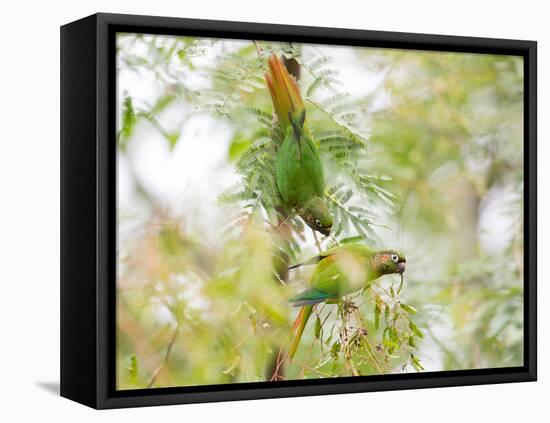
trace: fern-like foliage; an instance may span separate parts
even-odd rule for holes
[[[140,120],[145,120],[157,130],[166,139],[171,149],[175,146],[178,140],[180,133],[179,127],[167,129],[161,121],[160,115],[175,102],[179,100],[186,102],[196,102],[199,92],[188,87],[187,81],[182,76],[189,70],[194,68],[194,59],[205,55],[207,46],[212,45],[216,40],[201,39],[190,37],[171,37],[137,34],[126,34],[117,36],[117,72],[122,69],[136,73],[141,77],[151,76],[163,89],[152,102],[141,101],[136,105],[130,94],[125,91],[121,107],[121,120],[117,133],[117,143],[121,151],[125,151],[131,139],[134,127]]]
[[[338,64],[328,55],[311,46],[306,47],[287,43],[263,42],[241,42],[238,48],[224,49],[223,42],[216,45],[216,60],[201,69],[205,84],[200,90],[189,90],[181,73],[182,67],[195,68],[194,57],[201,55],[207,42],[213,47],[215,42],[175,36],[171,41],[151,39],[149,46],[162,64],[141,62],[139,54],[127,54],[121,58],[131,69],[151,71],[173,88],[154,105],[135,105],[130,97],[124,97],[118,139],[119,147],[124,151],[132,134],[132,127],[141,119],[148,121],[173,145],[178,141],[178,135],[165,130],[159,120],[159,113],[172,101],[183,95],[193,107],[193,113],[206,114],[233,126],[234,143],[239,145],[238,153],[230,157],[241,180],[227,189],[219,197],[219,203],[227,208],[227,225],[222,232],[225,237],[235,239],[251,219],[262,219],[267,230],[272,231],[275,241],[274,274],[283,282],[284,275],[275,268],[283,269],[306,258],[311,252],[313,236],[316,248],[321,249],[349,242],[364,241],[374,246],[381,244],[375,228],[379,226],[377,210],[393,207],[395,196],[385,188],[391,178],[383,175],[374,175],[369,172],[369,135],[363,102],[347,92],[339,78]],[[297,214],[283,203],[276,184],[276,156],[284,137],[274,116],[272,103],[264,79],[267,59],[272,52],[283,57],[297,77],[306,106],[308,127],[319,148],[324,165],[327,188],[325,195],[334,221],[331,235],[318,240]],[[369,368],[378,369],[408,342],[409,363],[418,370],[422,367],[415,355],[414,339],[422,335],[397,299],[394,291],[388,292],[380,288],[368,287],[369,306],[374,307],[374,325],[363,320],[366,313],[355,312],[353,308],[339,307],[337,313],[330,312],[323,319],[334,319],[331,334],[322,334],[325,326],[320,321],[315,335],[324,348],[330,346],[328,357],[335,364],[342,351],[347,363],[341,372],[361,372],[361,357],[365,357]],[[372,345],[367,337],[369,331],[378,329],[382,310],[386,316],[379,346]],[[349,361],[350,355],[355,355],[357,359]]]
[[[343,234],[356,233],[358,237],[365,239],[370,239],[377,240],[378,238],[372,226],[372,221],[376,218],[376,214],[364,207],[359,206],[347,205],[353,196],[353,191],[341,183],[330,188],[327,193],[328,203],[336,222],[337,222],[333,229],[333,235],[337,238]]]
[[[370,176],[365,170],[368,165],[368,129],[360,120],[365,113],[350,93],[338,91],[343,87],[331,58],[310,48],[304,56],[302,48],[286,43],[263,43],[244,47],[236,52],[229,53],[211,73],[212,89],[202,94],[203,100],[208,99],[202,106],[240,127],[247,126],[248,147],[242,154],[236,164],[237,171],[242,177],[242,185],[232,187],[219,198],[225,203],[237,202],[251,212],[260,210],[272,226],[276,227],[283,220],[292,227],[293,232],[303,237],[305,227],[298,217],[289,218],[293,211],[285,210],[279,195],[275,180],[276,153],[283,137],[273,116],[270,98],[265,85],[266,58],[273,52],[299,64],[301,77],[302,93],[306,102],[309,126],[326,166],[328,180],[339,180],[336,185],[329,185],[326,196],[335,221],[331,242],[340,237],[360,236],[374,244],[378,244],[378,238],[374,229],[376,214],[362,205],[367,200],[374,208],[382,205],[393,206],[394,196],[380,185],[390,178]]]
[[[123,100],[122,121],[121,127],[117,133],[117,142],[121,151],[125,151],[133,133],[133,128],[139,120],[145,120],[151,124],[166,140],[171,148],[175,146],[180,135],[179,130],[173,131],[167,130],[161,123],[159,119],[159,114],[174,100],[174,96],[162,96],[153,106],[145,104],[143,108],[138,108],[134,107],[132,98],[126,95]]]
[[[315,132],[315,137],[322,153],[330,158],[330,162],[337,167],[339,172],[347,176],[352,183],[358,194],[363,195],[375,204],[380,200],[389,207],[393,207],[395,196],[381,186],[380,183],[392,179],[386,176],[371,176],[364,170],[368,168],[369,153],[367,148],[370,133],[364,122],[366,118],[366,112],[357,100],[348,92],[340,90],[341,84],[338,79],[338,71],[334,66],[332,58],[312,50],[307,57],[301,59],[302,66],[311,74],[311,81],[306,89],[306,100],[328,123],[327,127]]]
[[[264,64],[260,61],[252,59],[250,48],[245,48],[236,52],[229,52],[224,54],[215,68],[210,70],[208,77],[212,82],[212,87],[201,91],[201,100],[197,108],[212,112],[219,116],[234,120],[237,115],[236,111],[246,107],[247,102],[242,100],[259,90],[264,90]]]
[[[237,131],[248,133],[248,146],[241,154],[235,166],[243,181],[231,187],[219,197],[221,202],[235,206],[236,213],[226,232],[232,236],[254,215],[261,215],[270,229],[276,234],[283,226],[289,229],[277,244],[275,258],[284,268],[303,259],[302,250],[307,243],[306,233],[309,229],[293,211],[285,208],[277,189],[275,172],[277,151],[283,140],[283,136],[273,115],[270,99],[263,80],[266,57],[273,52],[299,64],[300,81],[308,116],[308,127],[319,147],[325,167],[328,188],[325,194],[334,222],[331,235],[319,241],[314,233],[318,249],[351,242],[364,241],[372,245],[381,245],[376,229],[378,216],[376,210],[393,207],[395,196],[382,186],[392,180],[389,176],[368,173],[369,155],[369,132],[364,123],[365,112],[351,94],[341,90],[342,86],[331,58],[310,48],[304,56],[302,50],[290,44],[261,43],[232,54],[227,58],[228,62],[213,71],[213,88],[210,95],[219,90],[207,107],[219,116],[238,125]],[[409,358],[402,365],[409,365],[418,371],[423,370],[416,353],[416,339],[424,336],[410,317],[417,311],[398,300],[399,290],[371,285],[351,301],[368,296],[359,307],[374,310],[372,322],[365,321],[365,313],[354,306],[338,307],[337,313],[316,311],[315,336],[320,343],[321,357],[314,364],[314,369],[321,369],[330,361],[333,371],[341,355],[347,364],[341,368],[342,374],[353,373],[390,371],[390,364],[398,355]],[[380,326],[380,340],[377,346],[372,343],[373,337],[367,336],[370,331],[378,331]],[[249,125],[246,132],[241,129],[243,125]],[[385,316],[381,325],[381,312]]]

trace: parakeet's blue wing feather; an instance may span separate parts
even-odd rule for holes
[[[319,303],[331,298],[331,296],[326,293],[321,291],[314,288],[311,288],[293,297],[289,300],[293,306],[298,306],[311,305]]]

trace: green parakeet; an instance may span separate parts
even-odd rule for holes
[[[311,228],[325,235],[329,235],[333,221],[324,199],[325,182],[322,164],[317,146],[309,134],[305,126],[305,109],[297,84],[290,75],[281,61],[275,54],[269,58],[268,64],[271,71],[266,74],[266,82],[271,95],[278,120],[285,134],[285,140],[277,152],[276,169],[276,179],[277,187],[285,204],[297,212]]]
[[[374,251],[361,243],[351,243],[335,247],[326,251],[302,264],[291,267],[291,269],[304,265],[316,264],[316,268],[311,276],[311,287],[289,300],[295,306],[303,306],[293,326],[297,331],[289,352],[289,358],[292,359],[297,349],[305,327],[315,305],[322,302],[337,302],[341,297],[357,291],[363,288],[370,282],[384,275],[393,274],[401,274],[405,271],[406,259],[402,253],[394,250],[386,250]]]
[[[317,148],[312,140],[303,129],[303,122],[305,118],[305,111],[302,111],[297,120],[289,115],[291,123],[284,141],[277,154],[276,169],[276,184],[285,203],[296,210],[297,212],[311,228],[325,235],[329,235],[333,221],[324,199],[325,184],[322,166]]]

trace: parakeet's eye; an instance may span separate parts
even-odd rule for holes
[[[391,257],[392,260],[397,263],[399,260],[399,259],[398,255],[394,254],[392,254]]]
[[[319,219],[315,219],[315,223],[318,227],[322,227],[322,224],[320,220]]]

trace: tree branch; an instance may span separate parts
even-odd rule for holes
[[[179,332],[179,324],[178,324],[170,340],[165,352],[163,359],[159,365],[155,370],[152,375],[147,385],[147,388],[150,388],[154,383],[160,373],[166,364],[168,360],[171,351],[176,339]]]

